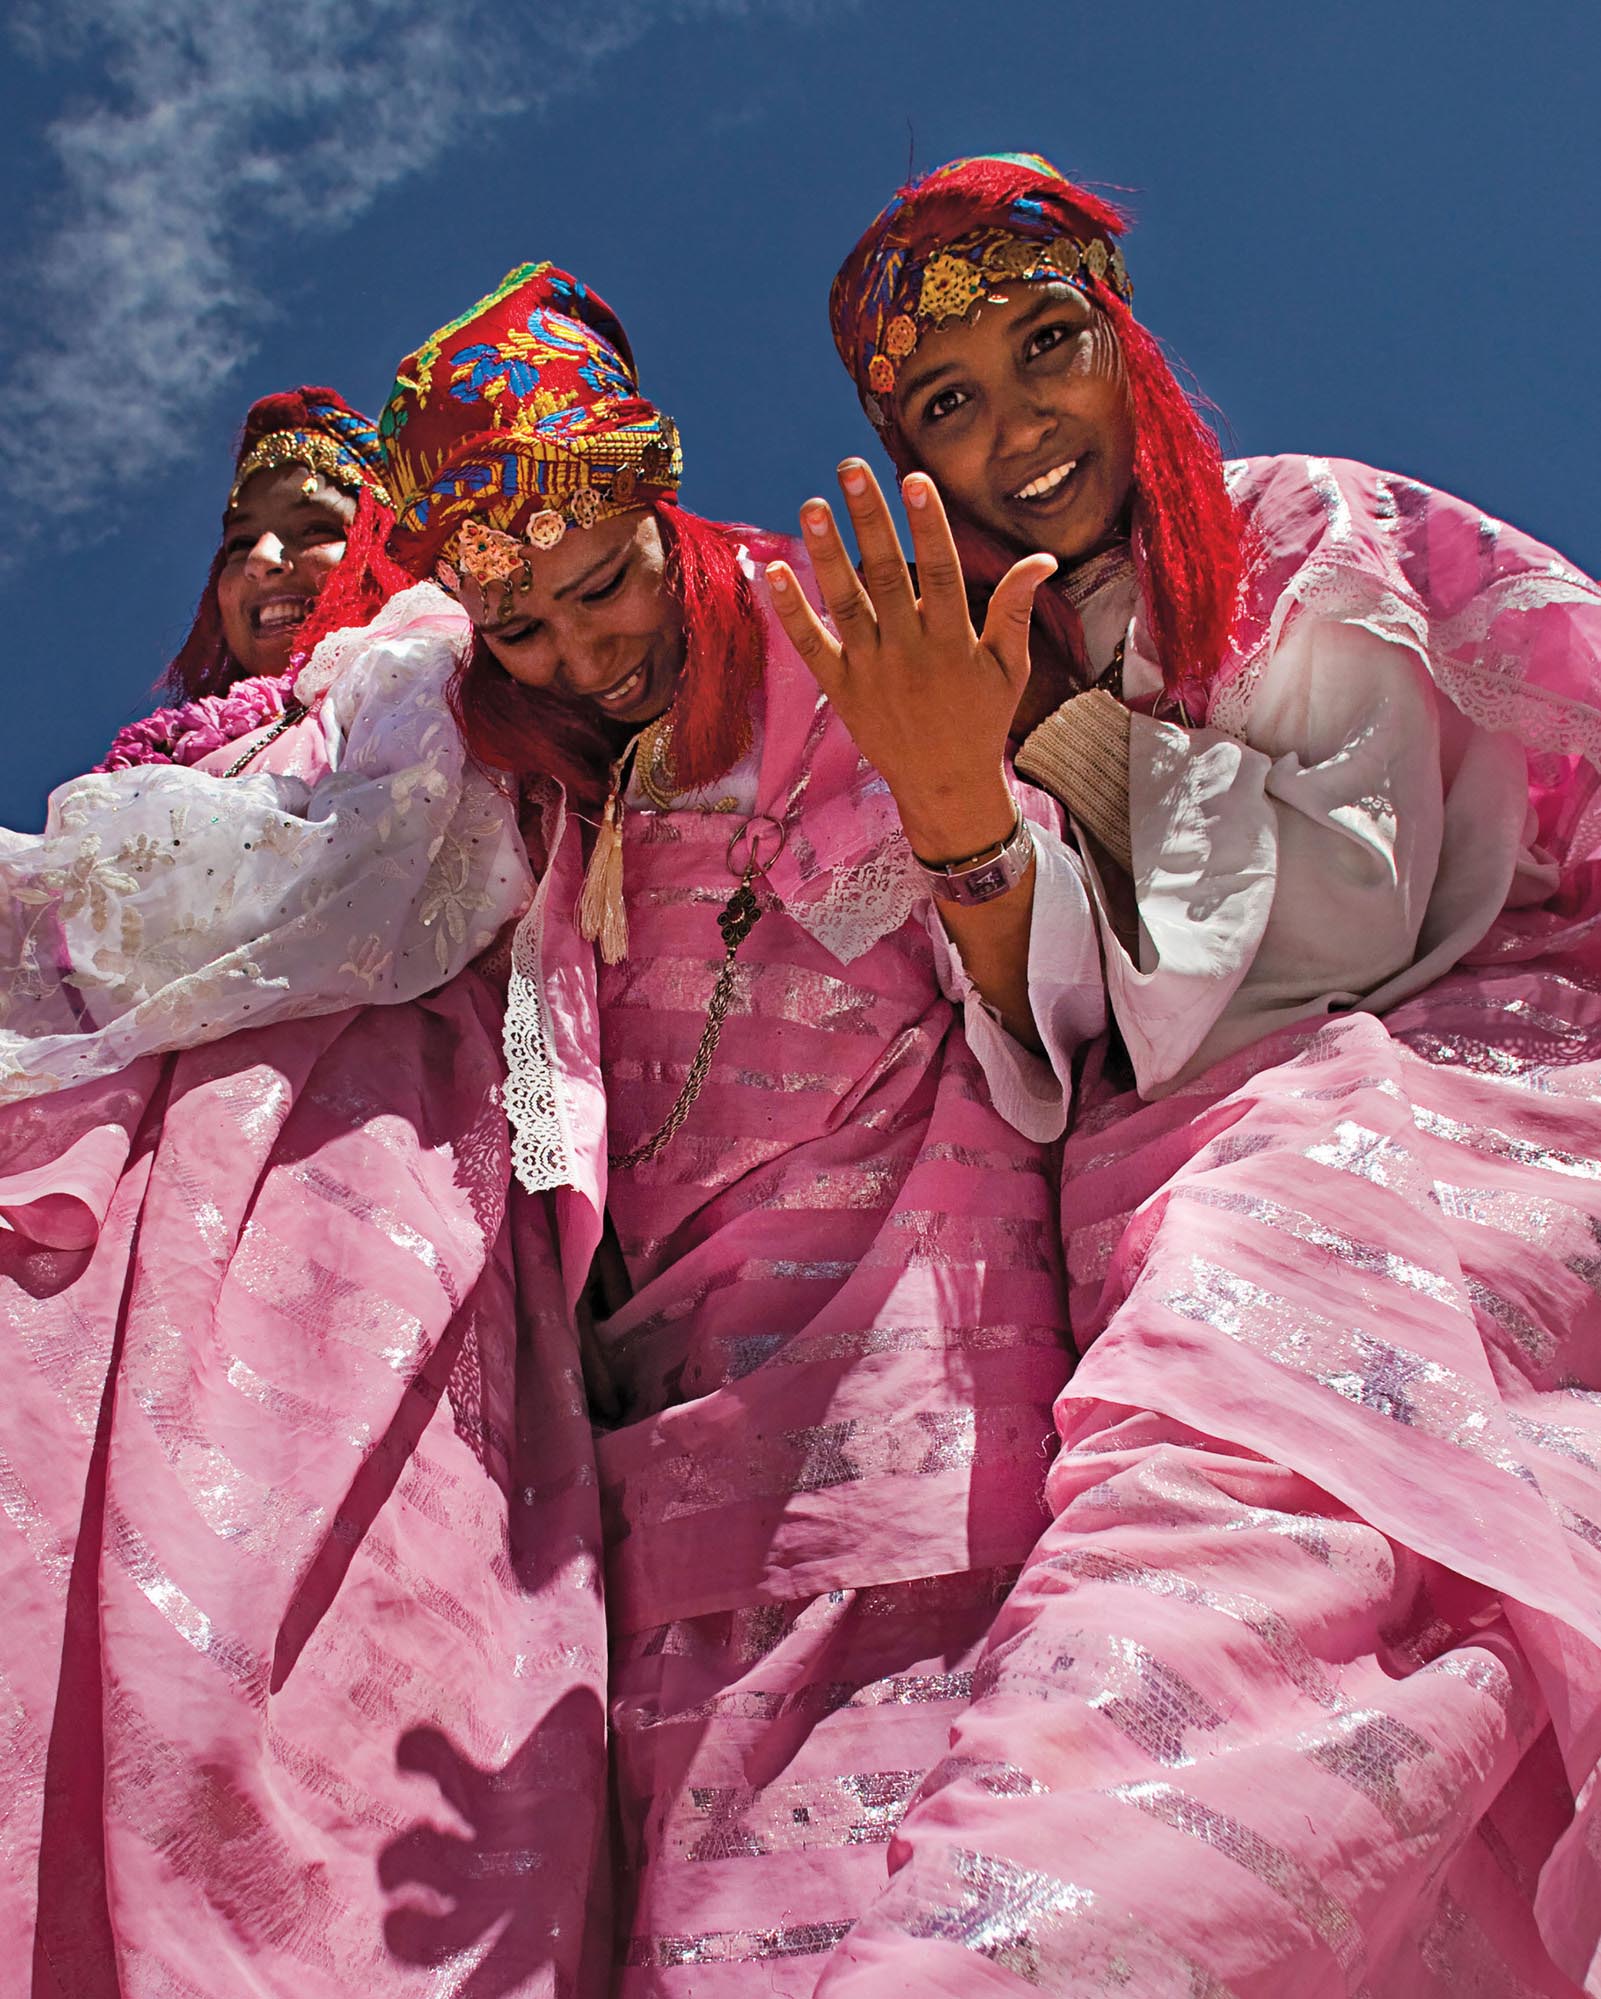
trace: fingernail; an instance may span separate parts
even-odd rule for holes
[[[929,496],[929,483],[924,476],[915,474],[908,477],[903,484],[903,497],[909,506],[919,508],[926,506]]]
[[[777,562],[766,566],[765,575],[774,594],[783,594],[789,590],[789,578],[783,566]]]
[[[864,462],[858,459],[847,459],[838,467],[838,476],[845,491],[853,495],[859,494],[865,490],[867,482],[867,468]]]
[[[829,522],[829,517],[826,509],[820,507],[815,509],[808,509],[803,512],[803,524],[810,534],[820,537],[826,534]]]

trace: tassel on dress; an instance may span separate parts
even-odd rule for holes
[[[623,821],[622,774],[620,766],[613,769],[611,785],[584,880],[578,906],[578,928],[585,941],[597,942],[603,961],[610,966],[620,962],[628,953],[628,929],[623,894]]]

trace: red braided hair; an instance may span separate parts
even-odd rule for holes
[[[166,691],[179,700],[191,700],[225,692],[245,671],[231,656],[224,636],[217,586],[226,555],[220,545],[213,557],[188,634],[166,670],[163,683]]]
[[[334,631],[367,624],[391,597],[413,585],[414,579],[387,552],[387,540],[396,520],[393,511],[377,500],[370,488],[362,487],[357,499],[357,510],[346,541],[345,554],[326,581],[297,637],[292,656],[292,671],[305,662],[322,638]]]
[[[1241,522],[1223,480],[1221,451],[1209,423],[1176,378],[1157,341],[1119,297],[1097,280],[1095,302],[1111,323],[1122,350],[1135,429],[1133,555],[1164,680],[1170,693],[1200,695],[1223,665],[1235,616],[1244,561]]]
[[[750,578],[739,560],[739,546],[761,540],[754,529],[706,520],[664,499],[653,503],[666,554],[666,585],[680,611],[686,640],[685,661],[673,712],[672,760],[675,782],[686,791],[710,784],[739,760],[749,742],[750,720],[766,662],[766,632]],[[594,810],[603,802],[616,743],[598,715],[586,705],[515,681],[477,635],[449,685],[449,704],[471,753],[490,769],[557,779],[579,809]]]
[[[277,432],[310,432],[340,448],[332,483],[357,495],[356,512],[346,536],[345,554],[329,576],[296,640],[290,663],[293,673],[327,632],[368,622],[386,600],[413,581],[384,551],[395,517],[367,483],[382,472],[377,435],[371,423],[330,388],[309,385],[259,398],[246,413],[235,448],[235,477],[257,445]],[[220,546],[213,557],[189,632],[167,669],[164,687],[177,698],[191,700],[222,693],[247,673],[227,649],[217,590],[226,555]]]
[[[1135,436],[1130,525],[1133,553],[1166,686],[1176,695],[1203,687],[1219,671],[1227,652],[1243,564],[1241,522],[1224,484],[1221,453],[1200,399],[1187,395],[1157,343],[1109,281],[1084,269],[1078,282],[1085,295],[1109,322],[1121,348]],[[1115,244],[1128,228],[1123,211],[1031,156],[1004,155],[957,161],[903,188],[857,243],[834,281],[829,308],[837,347],[865,399],[870,394],[867,372],[885,322],[896,311],[907,280],[938,250],[987,225],[1045,242],[1060,235]],[[997,584],[1019,555],[953,512],[953,524],[970,583],[981,597]],[[1059,591],[1046,587],[1035,597],[1034,626],[1046,644],[1083,670],[1082,633],[1077,614]],[[881,438],[901,472],[917,469],[916,457],[892,418],[881,430]]]

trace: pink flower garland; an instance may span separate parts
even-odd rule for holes
[[[294,679],[293,672],[278,676],[240,680],[225,692],[159,711],[119,731],[102,763],[94,768],[100,773],[154,763],[196,764],[208,754],[278,719],[284,712]]]

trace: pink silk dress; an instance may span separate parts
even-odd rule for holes
[[[0,1665],[7,1781],[0,1802],[0,1984],[39,1999],[345,1999],[345,1994],[566,1996],[606,1989],[604,1635],[592,1439],[546,1199],[516,1189],[500,1092],[503,983],[461,963],[517,905],[502,896],[449,936],[445,984],[386,1005],[349,1005],[336,975],[381,977],[382,958],[338,915],[322,1012],[309,974],[293,1016],[184,1046],[197,1014],[165,1010],[172,1045],[119,1066],[106,1036],[155,1032],[145,1014],[110,1019],[131,972],[98,988],[105,1020],[47,1056],[111,1070],[0,1108],[0,1317],[7,1353],[0,1417]],[[394,818],[388,834],[355,832],[340,884],[379,846],[371,913],[404,872],[399,821],[408,799],[473,789],[470,772],[379,759],[323,819],[309,806],[367,725],[337,711],[299,723],[239,779],[124,772],[56,795],[129,914],[103,934],[130,953],[148,850],[100,830],[158,797],[162,832],[200,845],[218,822],[254,848],[262,825],[333,851],[348,813]],[[407,666],[423,743],[464,621],[432,593],[393,615],[365,658],[381,700],[395,660]],[[48,1011],[47,945],[93,914],[52,849],[32,872],[27,842],[4,853],[41,970],[17,1012]],[[271,1004],[274,987],[234,984],[200,968],[206,1006]],[[202,905],[217,849],[184,889],[161,874],[152,891]],[[298,952],[331,896],[326,880],[292,916]],[[419,869],[450,842],[425,827]]]
[[[1314,618],[1338,663],[1339,629],[1390,645],[1393,670],[1433,681],[1446,742],[1457,718],[1526,756],[1503,879],[1511,881],[1525,792],[1533,852],[1555,885],[1540,899],[1514,894],[1454,969],[1372,1012],[1358,991],[1296,1006],[1303,1017],[1194,1071],[1137,1010],[1161,968],[1113,964],[1126,1044],[1167,1079],[1153,1102],[1104,1086],[1084,1092],[1063,1161],[1062,1216],[1078,1367],[1055,1411],[1063,1445],[1047,1484],[1053,1518],[996,1620],[945,1758],[910,1801],[890,1853],[893,1885],[835,1954],[823,1993],[1078,1994],[1516,1999],[1601,1992],[1601,718],[1601,591],[1529,539],[1413,482],[1325,461],[1264,461],[1238,469],[1259,564],[1240,651],[1208,717],[1250,748],[1277,654]],[[1256,891],[1247,868],[1221,888],[1194,859],[1199,810],[1188,818],[1194,921]],[[1403,843],[1385,800],[1335,800],[1336,833],[1386,823]],[[1284,800],[1309,788],[1293,757],[1266,774]],[[1322,812],[1353,749],[1311,774]]]
[[[1021,1138],[994,1112],[937,962],[890,800],[774,624],[757,756],[733,809],[629,810],[625,822],[629,956],[598,975],[572,948],[572,843],[558,835],[541,936],[518,954],[539,984],[552,1087],[530,1088],[526,1054],[508,1083],[514,1109],[604,1084],[612,1152],[633,1149],[661,1124],[693,1059],[724,950],[715,919],[735,884],[740,830],[753,811],[784,827],[785,846],[760,883],[769,906],[739,950],[733,1005],[703,1089],[674,1141],[654,1160],[609,1175],[594,1154],[546,1163],[613,1223],[633,1296],[593,1330],[592,1385],[604,1419],[597,1449],[606,1540],[621,1993],[809,1992],[835,1946],[886,1885],[885,1852],[901,1811],[968,1703],[981,1646],[1013,1575],[1042,1532],[1053,1401],[1067,1370],[1053,1149]],[[1085,943],[1078,1003],[1091,1033],[1104,1006],[1088,905],[1079,886]],[[588,1128],[569,1118],[555,1145],[582,1148]]]

